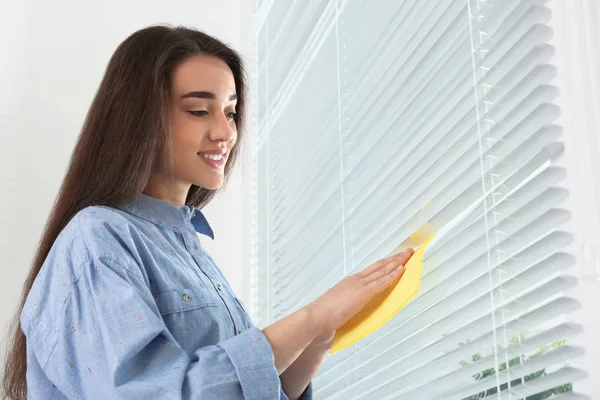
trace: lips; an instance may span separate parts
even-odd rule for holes
[[[224,166],[226,161],[226,159],[225,155],[221,154],[222,155],[214,155],[198,153],[199,157],[207,164],[212,168],[221,170]]]
[[[215,148],[213,149],[208,149],[201,151],[198,152],[198,154],[206,154],[219,155],[223,155],[227,153],[227,149],[225,148]]]

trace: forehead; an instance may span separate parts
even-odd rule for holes
[[[212,56],[202,55],[195,55],[185,60],[176,67],[171,78],[172,92],[177,97],[191,91],[209,91],[215,93],[219,98],[220,96],[227,97],[236,93],[235,88],[235,82],[232,71],[226,63],[220,59]]]

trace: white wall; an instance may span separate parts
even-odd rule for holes
[[[581,302],[581,308],[570,316],[570,321],[581,324],[584,328],[583,334],[574,337],[570,344],[585,347],[585,354],[570,365],[588,371],[589,379],[575,383],[574,388],[577,392],[585,393],[592,399],[600,399],[600,314],[598,310],[600,299],[600,120],[598,112],[600,105],[600,8],[597,0],[552,0],[547,3],[553,12],[552,27],[554,31],[553,43],[557,49],[554,62],[558,68],[556,84],[560,89],[560,96],[557,102],[561,106],[562,116],[556,123],[564,128],[565,155],[558,163],[569,171],[569,176],[564,184],[570,192],[569,209],[572,213],[572,220],[568,227],[574,235],[575,240],[569,251],[577,257],[577,265],[569,272],[580,280],[578,287],[568,294]]]
[[[88,108],[99,84],[109,58],[120,42],[135,30],[151,24],[162,23],[191,25],[226,41],[242,52],[251,64],[254,57],[251,38],[255,36],[252,21],[253,2],[248,0],[126,0],[107,0],[100,2],[84,2],[76,0],[0,0],[0,183],[0,263],[2,275],[0,282],[0,350],[4,355],[4,340],[6,329],[15,311],[23,283],[43,228],[66,169],[74,145]],[[248,293],[246,265],[243,223],[244,211],[242,176],[238,173],[232,179],[228,189],[207,208],[206,213],[215,231],[216,241],[202,240],[204,244],[219,263],[236,291],[244,300]]]

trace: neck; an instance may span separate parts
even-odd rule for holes
[[[158,179],[154,178],[147,186],[143,193],[144,194],[178,206],[184,206],[191,184],[186,184],[177,182],[169,181],[165,179]]]

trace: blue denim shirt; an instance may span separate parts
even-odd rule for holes
[[[177,206],[140,194],[132,201],[116,208],[100,206],[88,207],[77,214],[58,236],[33,285],[20,316],[27,343],[27,382],[29,399],[66,399],[286,399],[275,367],[272,349],[266,337],[252,322],[242,303],[235,295],[215,262],[203,249],[196,231],[214,239],[212,230],[201,211],[184,206]],[[302,399],[313,398],[310,385]]]

